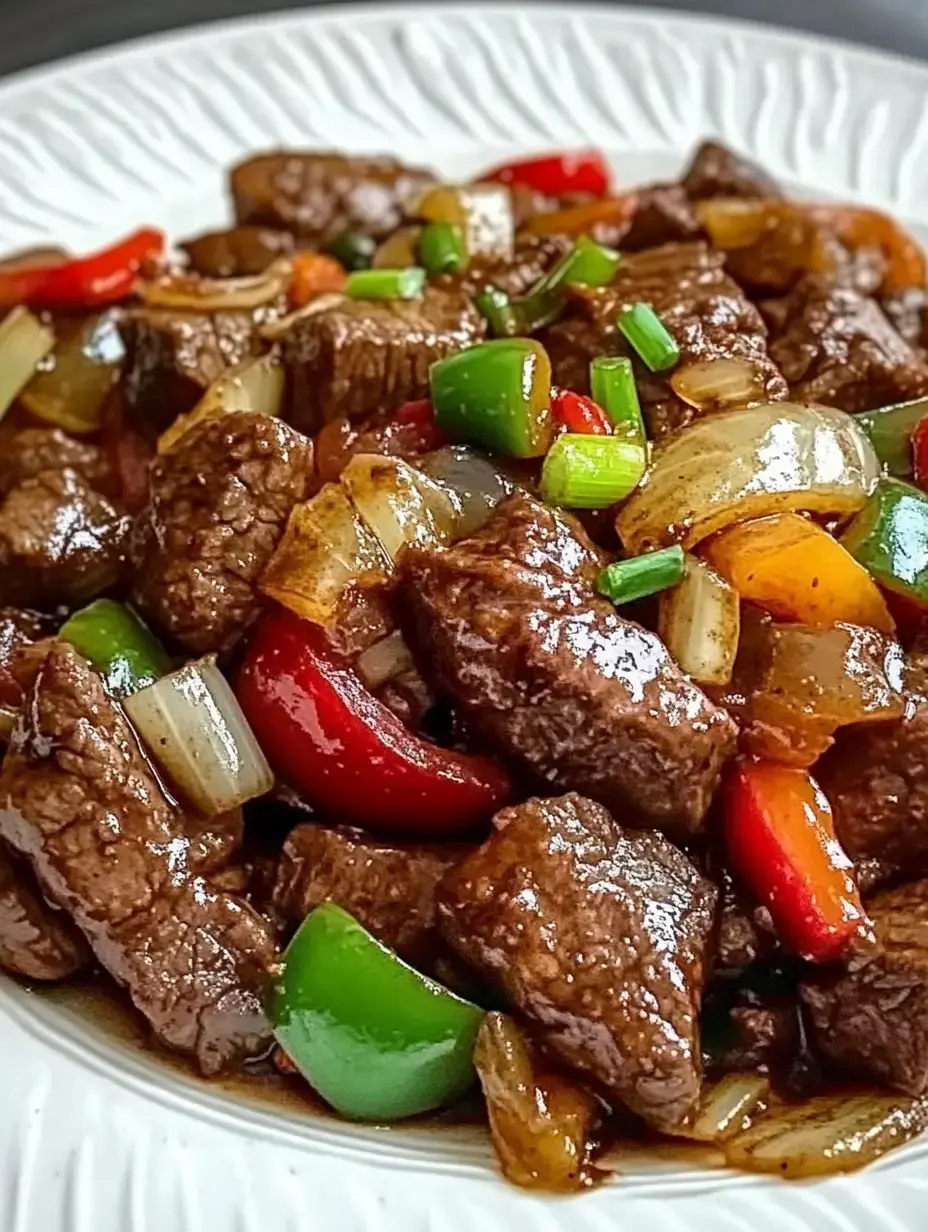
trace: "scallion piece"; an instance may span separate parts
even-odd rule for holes
[[[613,425],[614,434],[644,445],[646,436],[632,364],[629,358],[602,356],[593,360],[590,369],[591,392],[593,399],[607,414]]]
[[[617,605],[643,598],[667,589],[680,583],[685,575],[685,553],[679,544],[612,564],[601,572],[597,581],[597,587],[600,593]]]
[[[679,346],[650,304],[636,303],[621,313],[618,322],[619,329],[629,344],[652,372],[663,372],[673,367],[681,359]]]
[[[617,436],[596,436],[565,433],[556,440],[545,458],[541,479],[541,495],[550,503],[572,508],[606,508],[627,498],[642,479],[646,465],[646,454],[643,445]]]
[[[621,253],[611,248],[597,243],[588,236],[581,236],[576,242],[573,248],[552,272],[552,276],[560,270],[560,276],[557,281],[566,285],[582,285],[594,287],[604,286],[613,278],[622,260]]]
[[[423,290],[426,278],[426,271],[420,267],[415,266],[401,269],[374,269],[357,271],[350,274],[344,288],[344,294],[351,298],[371,300],[406,300],[419,297]]]
[[[328,245],[327,252],[334,257],[350,272],[368,269],[371,265],[376,249],[376,242],[372,237],[356,232],[345,230]]]
[[[490,286],[475,296],[475,306],[487,322],[490,333],[494,338],[502,338],[513,337],[520,332],[518,315],[507,294],[498,288]]]
[[[163,648],[144,624],[130,609],[110,599],[100,599],[72,615],[59,631],[59,638],[71,644],[100,673],[109,692],[115,697],[124,698],[151,685],[171,669],[171,662]]]
[[[430,276],[457,273],[467,266],[467,253],[463,229],[459,226],[449,222],[439,221],[427,224],[422,230],[418,244],[418,254],[420,262]]]

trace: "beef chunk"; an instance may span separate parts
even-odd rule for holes
[[[12,669],[15,658],[22,648],[32,645],[50,630],[49,619],[35,612],[6,607],[0,609],[0,709],[17,710],[22,702],[22,689]]]
[[[754,366],[757,401],[775,401],[787,397],[787,384],[767,352],[766,328],[758,311],[723,268],[723,256],[698,243],[666,246],[630,257],[621,264],[613,282],[604,288],[574,288],[571,293],[571,307],[566,317],[546,331],[544,341],[552,361],[555,383],[572,389],[589,391],[589,362],[599,354],[630,354],[617,328],[617,319],[623,308],[640,301],[651,303],[681,348],[681,365],[721,358],[743,358]],[[633,354],[641,400],[651,438],[658,439],[689,422],[696,412],[675,395],[666,379],[648,371]]]
[[[838,277],[809,275],[800,282],[788,300],[783,327],[769,349],[772,359],[780,366],[796,402],[826,404],[851,412],[858,412],[925,395],[928,390],[928,363],[905,343],[876,304]]]
[[[440,288],[461,290],[471,297],[492,284],[512,297],[518,297],[527,293],[573,246],[574,241],[568,236],[559,234],[539,236],[524,234],[517,238],[514,254],[511,259],[499,259],[472,258],[466,270],[459,274],[442,276],[435,281]]]
[[[325,152],[278,151],[253,157],[232,169],[231,188],[238,224],[258,224],[286,231],[322,246],[347,229],[384,239],[402,222],[404,203],[419,197],[435,178],[424,169],[408,167],[392,158],[354,157]]]
[[[801,1025],[798,1006],[795,1001],[780,1000],[772,1004],[739,1005],[732,1008],[729,1018],[730,1041],[724,1054],[715,1061],[713,1068],[728,1072],[763,1071],[783,1074],[796,1058],[801,1046]]]
[[[682,178],[682,187],[691,201],[717,197],[760,198],[779,198],[783,195],[777,184],[759,165],[712,140],[707,140],[699,146]]]
[[[925,349],[928,345],[928,288],[910,287],[883,297],[880,302],[884,313],[905,342],[914,348]]]
[[[431,846],[394,843],[377,839],[346,827],[330,828],[315,824],[300,825],[288,835],[279,863],[271,902],[286,920],[296,924],[323,901],[332,901],[343,907],[377,938],[415,966],[428,969],[434,960],[438,946],[435,898],[440,878],[467,849],[455,845]]]
[[[271,229],[267,227],[246,225],[203,234],[181,244],[181,248],[188,256],[193,271],[204,276],[218,278],[249,276],[260,274],[278,257],[292,254],[295,248],[294,236],[289,232]]]
[[[478,535],[447,550],[409,549],[402,560],[399,602],[411,645],[422,653],[421,669],[458,702],[476,734],[558,789],[582,791],[612,808],[623,821],[685,833],[700,829],[725,760],[735,747],[735,728],[730,718],[681,673],[655,635],[619,616],[611,604],[594,596],[592,586],[600,558],[576,523],[521,494],[503,501]]]
[[[723,971],[734,972],[748,967],[757,960],[767,956],[774,949],[776,942],[771,920],[767,928],[768,921],[765,909],[753,906],[735,883],[727,870],[723,870],[720,879],[720,898],[719,929],[715,959],[715,968]]]
[[[5,845],[0,844],[0,966],[26,979],[45,982],[62,980],[73,976],[90,961],[90,952],[82,935],[64,912],[50,906],[43,898],[28,864],[13,857]]]
[[[702,229],[683,186],[675,183],[660,183],[643,187],[636,192],[636,206],[630,227],[619,241],[624,252],[635,252],[667,244],[694,240],[702,237]]]
[[[58,606],[77,607],[114,586],[120,578],[130,526],[129,519],[105,497],[92,490],[76,471],[67,468],[43,472],[18,484],[0,507],[0,592],[8,602],[50,610]]]
[[[0,835],[29,859],[49,900],[70,913],[106,970],[124,986],[163,1044],[194,1056],[208,1075],[240,1059],[264,1052],[270,1035],[260,1000],[275,948],[270,928],[243,901],[219,892],[188,867],[189,846],[182,820],[170,809],[122,714],[107,696],[99,678],[68,645],[53,642],[37,674],[26,706],[27,726],[7,752],[0,778]]]
[[[690,1112],[700,1094],[701,1068],[698,1021],[717,891],[678,849],[657,833],[626,833],[603,807],[574,794],[556,799],[531,801],[498,813],[490,840],[447,874],[439,890],[438,909],[443,935],[459,955],[485,977],[499,985],[518,1012],[525,1016],[548,1049],[563,1063],[578,1071],[611,1101],[625,1104],[659,1130],[671,1130]]]
[[[261,607],[255,584],[278,544],[293,505],[307,497],[312,471],[312,444],[278,420],[256,413],[240,413],[207,420],[190,431],[175,452],[158,459],[152,469],[149,502],[136,523],[131,552],[136,571],[134,598],[144,615],[190,650],[199,653],[228,649],[236,642]]]
[[[337,306],[298,320],[283,341],[283,356],[291,378],[290,421],[302,430],[313,433],[326,423],[341,416],[357,421],[380,411],[393,411],[405,402],[429,395],[428,373],[431,363],[482,339],[486,324],[463,292],[429,288],[419,300],[380,302],[346,300]]]
[[[71,469],[92,488],[105,492],[112,480],[109,463],[102,449],[97,445],[69,436],[58,428],[21,428],[0,443],[0,498],[7,495],[24,480],[36,478],[41,472]]]
[[[803,997],[810,1011],[814,1041],[826,1059],[843,1072],[889,1085],[913,1097],[928,1094],[928,881],[918,881],[879,893],[867,905],[876,935],[876,947],[864,947],[851,959],[845,972],[804,985]]]

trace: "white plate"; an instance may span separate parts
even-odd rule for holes
[[[610,151],[621,183],[671,173],[698,137],[711,132],[759,157],[784,182],[805,190],[887,206],[918,227],[928,222],[928,67],[836,44],[669,12],[471,5],[434,11],[412,7],[338,10],[226,25],[144,42],[23,76],[0,86],[0,251],[50,239],[88,248],[148,221],[180,235],[223,219],[223,168],[252,149],[283,144],[388,152],[460,173],[520,151],[591,143]],[[361,1129],[269,1104],[250,1104],[157,1064],[60,1005],[0,980],[0,1232],[482,1232],[519,1226],[536,1231],[777,1232],[814,1226],[817,1232],[892,1232],[925,1227],[925,1142],[915,1144],[862,1175],[821,1184],[789,1185],[633,1158],[619,1182],[571,1201],[540,1200],[497,1180],[486,1141],[465,1130]]]

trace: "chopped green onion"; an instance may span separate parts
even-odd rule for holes
[[[488,324],[491,335],[496,338],[512,337],[520,333],[518,315],[507,294],[500,289],[490,286],[475,296],[475,305]]]
[[[613,424],[614,434],[644,445],[646,436],[632,364],[629,358],[602,356],[592,360],[590,371],[591,391],[593,399],[606,413]]]
[[[597,581],[597,587],[600,593],[617,605],[646,597],[677,585],[683,580],[685,569],[685,553],[679,544],[612,564],[601,572]]]
[[[463,231],[461,227],[450,222],[438,221],[427,224],[423,229],[419,238],[418,249],[419,260],[429,275],[451,274],[463,270],[467,264],[467,253]]]
[[[413,266],[401,269],[376,269],[357,271],[350,274],[345,284],[344,293],[350,298],[373,300],[413,299],[420,296],[425,285],[426,271],[420,267]]]
[[[652,372],[662,372],[671,369],[680,359],[679,346],[650,304],[636,303],[621,313],[618,322],[619,329],[629,344]]]
[[[588,236],[581,236],[576,242],[574,247],[551,273],[549,277],[559,276],[554,284],[581,285],[596,287],[604,286],[612,280],[622,260],[621,253],[611,248],[597,243]]]
[[[114,696],[122,698],[149,686],[171,669],[171,662],[163,648],[134,612],[111,599],[100,599],[72,615],[59,631],[59,638],[71,644],[100,673],[109,692]]]
[[[913,473],[912,436],[915,429],[928,414],[928,399],[920,399],[854,415],[854,422],[866,432],[881,463],[889,474],[904,478]]]
[[[638,486],[646,467],[646,453],[642,444],[615,436],[595,436],[566,433],[556,440],[545,458],[541,479],[541,494],[547,502],[573,508],[605,508],[624,500]]]
[[[333,240],[327,248],[328,253],[334,257],[350,272],[370,268],[376,249],[376,242],[372,237],[352,231],[346,230]]]

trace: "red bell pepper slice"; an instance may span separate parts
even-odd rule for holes
[[[915,483],[924,491],[928,491],[928,415],[916,426],[911,439],[913,458],[913,468]]]
[[[0,274],[0,302],[8,305],[23,304],[37,308],[79,309],[101,307],[119,302],[129,295],[143,262],[161,255],[165,246],[165,237],[161,231],[147,228],[138,231],[113,246],[93,255],[50,266],[25,267]]]
[[[609,191],[611,176],[610,169],[602,153],[594,149],[576,151],[565,151],[546,156],[521,160],[500,166],[483,175],[481,180],[509,185],[516,184],[523,185],[548,196],[558,197],[570,194],[587,194],[601,199]]]
[[[264,615],[247,648],[237,683],[237,696],[261,746],[276,769],[318,807],[373,830],[389,829],[438,838],[466,833],[491,817],[510,795],[509,777],[493,760],[450,751],[416,737],[363,686],[355,672],[334,652],[323,629],[280,608]]]
[[[607,415],[600,406],[589,397],[567,390],[554,389],[552,393],[551,410],[555,420],[564,426],[568,432],[576,434],[593,435],[612,435],[612,424]]]
[[[732,866],[760,903],[769,908],[780,937],[797,954],[813,961],[828,962],[838,960],[853,936],[868,927],[854,875],[853,865],[836,839],[831,807],[822,790],[807,771],[768,762],[744,762],[736,767],[729,785],[725,814],[727,850]]]

